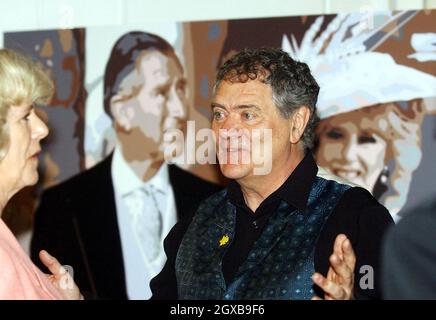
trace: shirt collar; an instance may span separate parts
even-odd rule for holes
[[[112,163],[112,174],[114,187],[117,192],[123,196],[128,194],[135,190],[142,188],[146,189],[147,187],[152,186],[159,191],[165,193],[170,186],[169,178],[168,165],[165,163],[161,166],[155,175],[149,180],[144,182],[139,178],[125,160],[120,149],[115,147]]]
[[[306,208],[311,188],[318,171],[318,168],[311,153],[307,153],[288,178],[281,186],[266,199],[264,201],[272,197],[278,197],[285,201],[296,208],[302,210]],[[228,190],[227,195],[232,203],[242,207],[246,206],[244,198],[239,184],[235,180],[231,180],[228,186]]]

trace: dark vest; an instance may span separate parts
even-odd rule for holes
[[[222,272],[222,259],[234,236],[235,230],[236,208],[228,199],[224,190],[204,201],[199,207],[180,245],[176,260],[176,271],[179,299],[310,299],[313,295],[313,282],[310,278],[314,272],[314,254],[317,240],[326,221],[344,192],[351,187],[318,177],[313,182],[306,210],[298,210],[282,200],[278,208],[270,218],[261,235],[250,251],[246,260],[239,268],[231,283],[227,287]]]

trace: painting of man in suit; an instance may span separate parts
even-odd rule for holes
[[[31,249],[33,260],[37,261],[38,252],[44,248],[73,268],[75,280],[81,290],[95,297],[117,299],[146,299],[150,297],[149,281],[161,270],[166,260],[163,248],[163,240],[177,220],[195,210],[200,201],[218,190],[218,187],[172,165],[166,163],[164,157],[165,144],[164,135],[168,130],[185,130],[188,115],[184,69],[173,47],[165,40],[153,34],[142,32],[128,32],[119,38],[113,48],[105,69],[104,80],[104,110],[112,119],[116,137],[116,145],[113,153],[94,167],[46,191],[43,195],[35,217],[34,235]]]

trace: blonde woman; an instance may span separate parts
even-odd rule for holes
[[[422,104],[422,99],[416,99],[405,102],[395,102],[378,104],[325,118],[319,124],[317,128],[317,142],[316,157],[319,165],[327,169],[337,176],[353,182],[365,188],[370,192],[389,209],[394,218],[406,202],[412,176],[419,164],[422,157],[421,144],[421,126],[425,114]]]
[[[1,214],[10,198],[24,187],[34,185],[38,179],[38,155],[40,151],[40,141],[48,135],[48,128],[37,115],[34,108],[35,104],[41,104],[48,103],[53,93],[53,84],[41,68],[25,57],[11,50],[1,49],[0,54],[0,197],[0,299],[78,299],[82,298],[79,290],[73,281],[56,259],[44,251],[40,251],[40,259],[52,274],[48,275],[41,272],[31,261],[1,218]]]

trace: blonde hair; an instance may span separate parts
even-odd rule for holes
[[[422,99],[414,99],[404,103],[402,108],[399,103],[391,103],[386,106],[386,114],[385,118],[388,125],[383,131],[385,138],[388,142],[388,149],[390,150],[387,161],[394,160],[394,166],[389,176],[389,180],[388,187],[391,189],[380,199],[394,217],[406,203],[413,172],[418,168],[422,158],[422,149],[421,145],[422,139],[422,124],[425,116],[425,112]]]
[[[18,106],[24,103],[31,104],[48,104],[53,95],[54,89],[54,85],[50,78],[44,71],[41,66],[31,60],[23,55],[9,49],[0,49],[0,161],[4,157],[7,151],[9,143],[9,132],[7,122],[8,111],[11,106]]]

